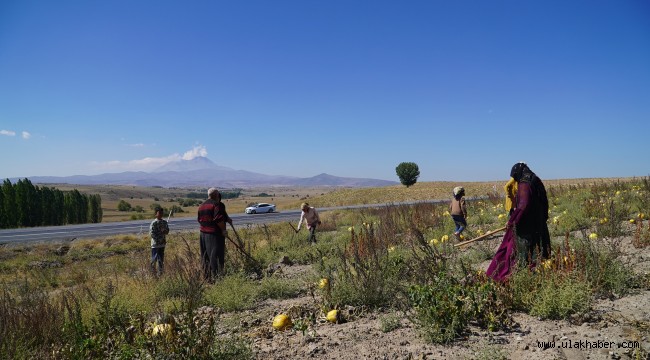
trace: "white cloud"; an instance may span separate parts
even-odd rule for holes
[[[205,147],[201,145],[197,145],[199,146],[195,146],[192,150],[185,152],[183,156],[182,157],[183,160],[191,160],[197,157],[203,157],[207,156],[207,151]]]
[[[16,133],[14,131],[4,130],[0,130],[0,135],[11,136],[15,136]]]
[[[23,139],[27,139],[31,138],[31,134],[30,133],[26,131],[22,131],[22,137]]]
[[[198,156],[207,156],[207,151],[204,146],[199,145],[181,155],[176,153],[163,157],[148,157],[140,159],[125,161],[116,160],[105,162],[92,162],[91,165],[95,170],[105,172],[136,171],[149,171],[157,168],[170,162],[184,160],[190,160]]]
[[[132,147],[136,147],[141,148],[146,146],[142,143],[137,143],[135,144],[129,144],[126,146]]]

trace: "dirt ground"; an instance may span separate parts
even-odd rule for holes
[[[299,330],[276,331],[270,326],[274,315],[283,312],[297,318],[306,310],[318,309],[318,299],[310,296],[277,301],[267,301],[253,310],[242,313],[221,315],[224,324],[240,324],[233,326],[224,326],[220,333],[235,333],[251,338],[256,357],[262,359],[286,359],[307,358],[330,359],[494,359],[498,358],[519,359],[648,359],[650,348],[650,290],[641,290],[630,296],[614,299],[599,299],[595,301],[592,312],[584,319],[577,321],[546,321],[521,313],[514,314],[515,325],[506,331],[489,332],[474,327],[468,336],[448,346],[426,344],[415,329],[402,315],[383,312],[360,313],[354,309],[347,309],[349,321],[341,324],[332,324],[323,319],[304,333]],[[632,246],[630,237],[622,241],[625,261],[629,261],[639,275],[646,274],[650,271],[650,248],[637,249]],[[283,276],[302,278],[311,273],[311,266],[283,266]],[[400,328],[387,332],[382,332],[382,320],[388,317],[399,318]],[[496,250],[501,239],[491,240]],[[640,346],[640,350],[628,349],[623,346]]]

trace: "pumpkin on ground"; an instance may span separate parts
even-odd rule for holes
[[[285,314],[279,314],[274,318],[272,327],[277,330],[282,331],[292,326],[292,322],[289,316]]]
[[[160,337],[169,340],[173,337],[173,328],[171,324],[164,323],[160,324],[155,324],[152,330],[152,336],[155,337]]]
[[[326,318],[329,322],[334,323],[340,323],[342,319],[341,315],[339,311],[339,310],[334,309],[334,310],[329,311],[326,316]]]

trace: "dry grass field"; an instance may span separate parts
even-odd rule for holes
[[[141,206],[146,212],[142,215],[146,218],[153,217],[153,212],[149,206],[156,203],[166,208],[170,208],[175,205],[179,206],[179,199],[185,199],[190,192],[206,193],[207,199],[207,188],[173,188],[103,185],[37,184],[41,186],[53,187],[65,191],[76,189],[83,193],[92,194],[98,194],[102,197],[103,222],[110,222],[130,220],[133,215],[137,215],[136,211],[126,212],[117,210],[118,203],[123,200],[129,203],[132,207]],[[234,199],[225,199],[224,201],[230,213],[243,213],[245,208],[251,203],[266,202],[276,204],[278,211],[299,208],[299,203],[325,195],[336,190],[334,187],[318,188],[275,187],[273,188],[259,188],[243,189],[241,197]],[[184,213],[175,213],[173,217],[187,217],[196,215],[197,206],[182,207]],[[264,193],[272,196],[256,196]]]
[[[450,198],[453,187],[464,186],[468,197],[482,196],[495,193],[503,195],[503,186],[507,180],[481,182],[455,182],[449,181],[421,182],[409,187],[399,185],[377,188],[300,187],[276,187],[243,189],[240,198],[223,200],[230,214],[242,213],[250,203],[267,202],[276,204],[278,211],[299,209],[301,203],[307,201],[313,206],[322,207],[382,203],[402,202]],[[173,188],[108,185],[88,185],[48,184],[44,186],[57,188],[64,191],[76,189],[83,193],[100,195],[102,199],[103,222],[128,221],[137,213],[117,211],[117,204],[123,199],[134,207],[141,206],[145,211],[144,218],[154,217],[150,205],[156,202],[167,209],[179,204],[178,199],[185,198],[189,192],[207,193],[207,188]],[[583,179],[560,179],[544,180],[547,187],[558,185],[586,185],[631,180],[628,178],[587,178]],[[184,212],[174,214],[175,217],[184,217],[195,216],[197,206],[182,207]],[[271,195],[270,197],[256,196],[263,193]]]
[[[316,245],[306,242],[306,232],[296,234],[285,222],[247,227],[231,233],[235,240],[226,244],[225,272],[213,283],[204,279],[199,254],[199,231],[177,231],[168,235],[164,275],[156,276],[150,270],[150,241],[147,235],[124,235],[50,243],[20,244],[0,247],[0,358],[77,359],[193,358],[198,359],[278,359],[301,358],[347,359],[650,359],[650,221],[650,179],[593,179],[545,181],[549,190],[549,226],[553,250],[550,258],[536,263],[536,268],[517,267],[507,283],[494,283],[484,273],[501,241],[500,234],[459,248],[450,235],[454,225],[443,204],[422,203],[324,212]],[[470,197],[502,192],[503,181],[472,183],[437,182],[369,189],[251,189],[243,191],[243,199],[232,200],[229,207],[243,209],[244,203],[271,199],[282,209],[296,208],[304,199],[317,206],[446,199],[452,186],[463,185]],[[106,196],[105,206],[123,200],[145,207],[154,201],[171,206],[189,189],[106,187],[76,187],[80,191]],[[491,196],[472,203],[466,235],[472,237],[504,225],[503,199]],[[287,327],[274,325],[278,314],[292,320]],[[264,191],[273,197],[254,197]],[[595,347],[606,342],[611,348]]]

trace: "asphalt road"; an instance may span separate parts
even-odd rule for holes
[[[148,233],[152,219],[94,224],[86,224],[28,228],[12,229],[0,229],[0,244],[59,241],[70,241],[75,239],[92,238],[123,234],[141,234]],[[300,216],[300,210],[261,214],[230,214],[235,228],[244,226],[266,224],[281,222],[292,222],[296,227]],[[198,223],[194,216],[183,218],[171,218],[169,224],[171,232],[178,231],[198,230]],[[391,205],[408,205],[418,203],[438,203],[443,202],[447,200],[433,200],[429,201],[406,202],[395,204],[381,204],[361,205],[321,208],[317,209],[320,213],[333,210],[366,208],[371,207],[379,207]]]

